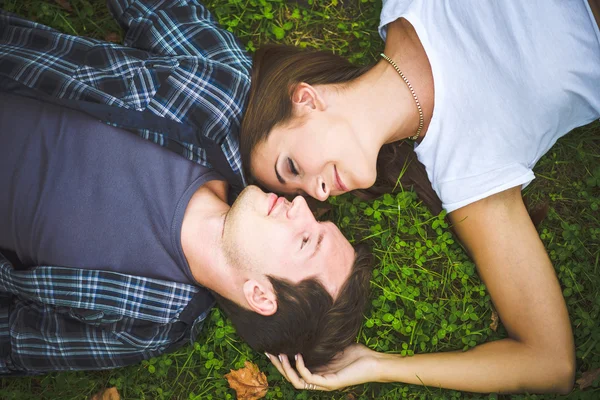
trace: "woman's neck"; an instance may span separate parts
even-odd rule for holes
[[[346,97],[349,118],[354,119],[353,123],[365,137],[365,145],[381,146],[413,136],[417,131],[419,123],[419,113],[412,94],[406,84],[396,70],[387,61],[382,59],[370,70],[352,84]],[[424,125],[419,138],[423,138],[430,123],[434,104],[434,96],[433,77],[427,56],[415,31],[407,21],[400,19],[388,25],[387,42],[384,54],[394,60],[411,84],[419,100],[424,115]],[[352,104],[360,106],[352,109]]]

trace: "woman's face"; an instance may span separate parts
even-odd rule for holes
[[[287,194],[306,194],[322,202],[331,195],[336,196],[355,189],[368,188],[374,183],[376,174],[376,159],[371,161],[357,139],[357,134],[347,122],[334,114],[324,111],[311,113],[302,117],[293,118],[291,122],[282,126],[276,126],[265,141],[258,144],[252,152],[251,171],[261,185],[275,192]]]

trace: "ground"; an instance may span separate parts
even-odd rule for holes
[[[349,196],[334,199],[329,217],[336,221],[350,239],[366,237],[377,256],[377,267],[372,282],[372,302],[357,340],[377,350],[411,355],[415,353],[462,349],[505,336],[502,325],[495,333],[491,328],[493,309],[485,287],[479,279],[473,264],[449,232],[442,216],[431,215],[416,199],[412,192],[400,192],[366,203]],[[116,386],[125,399],[222,399],[235,397],[222,376],[250,359],[266,372],[270,387],[266,398],[389,399],[504,398],[497,395],[482,395],[399,384],[368,384],[330,393],[295,391],[268,362],[264,355],[252,352],[236,335],[234,330],[218,309],[214,309],[203,331],[194,345],[138,365],[111,371],[57,373],[39,377],[2,379],[0,383],[0,399],[84,399],[106,387]],[[549,214],[538,229],[558,274],[568,306],[574,331],[577,354],[577,379],[585,372],[600,367],[600,265],[600,124],[596,123],[576,130],[560,140],[535,168],[537,178],[525,191],[532,205],[549,203]],[[251,53],[264,42],[280,42],[332,51],[361,64],[373,62],[383,46],[376,32],[380,2],[375,0],[207,0],[207,4],[221,24],[238,35]],[[67,33],[117,41],[122,40],[122,32],[110,17],[102,0],[0,0],[0,7],[51,26]],[[569,396],[514,396],[515,399],[597,399],[600,395],[599,381],[583,392],[578,385]]]

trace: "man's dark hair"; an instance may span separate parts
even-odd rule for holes
[[[293,360],[295,354],[301,353],[307,367],[314,367],[326,364],[336,354],[355,341],[359,329],[362,324],[364,311],[368,298],[372,268],[372,257],[367,245],[355,246],[355,260],[349,276],[334,300],[320,282],[313,278],[304,280],[296,284],[269,276],[276,295],[278,304],[277,310],[272,316],[264,316],[243,307],[215,293],[218,304],[231,320],[241,338],[249,344],[252,349],[259,352],[267,352],[274,355],[285,354]]]

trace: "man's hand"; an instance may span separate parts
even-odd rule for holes
[[[361,344],[353,344],[340,353],[328,364],[317,369],[313,373],[305,367],[302,355],[296,355],[296,371],[291,365],[286,355],[275,356],[267,354],[272,363],[287,380],[297,389],[307,389],[328,391],[368,382],[378,381],[380,377],[378,373],[379,360],[385,357],[385,354],[378,353]]]

